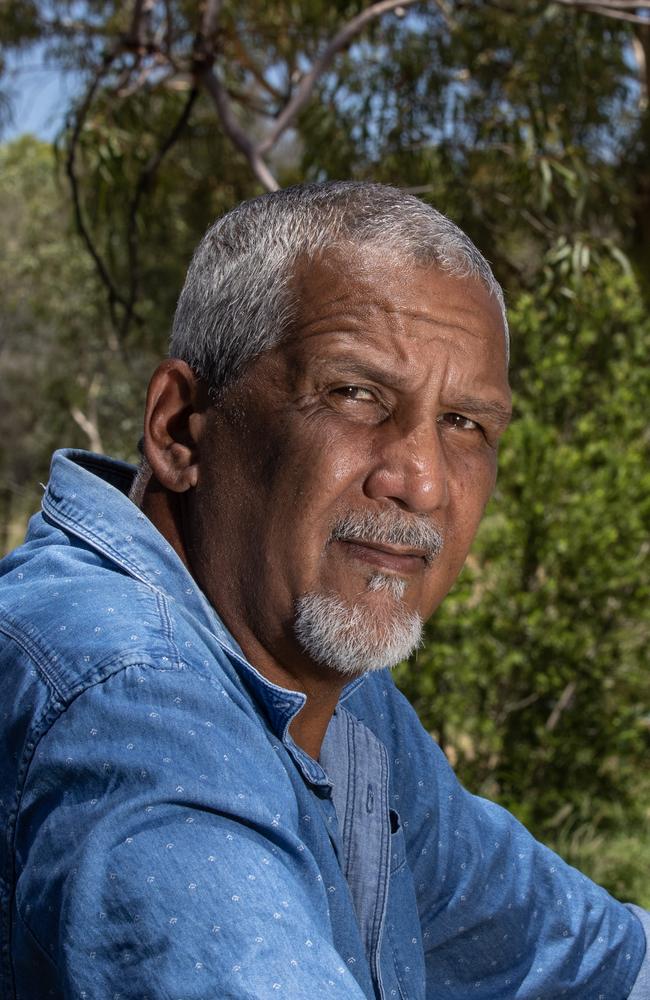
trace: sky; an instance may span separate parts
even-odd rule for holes
[[[5,124],[0,134],[3,141],[8,141],[26,133],[32,133],[45,140],[53,140],[63,127],[65,110],[79,82],[74,73],[65,73],[57,68],[50,68],[44,65],[41,52],[35,47],[20,57],[13,55],[7,58],[7,79],[9,83],[12,109],[11,118]]]

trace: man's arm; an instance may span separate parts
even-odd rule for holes
[[[381,717],[381,737],[388,742],[392,772],[392,806],[400,813],[407,841],[407,855],[418,901],[426,957],[428,994],[444,1000],[502,1000],[509,996],[521,1000],[595,1000],[602,995],[609,1000],[649,1000],[644,981],[645,936],[638,916],[534,839],[514,817],[499,806],[468,793],[458,782],[443,754],[419,722],[413,710],[386,675],[366,683],[345,705],[369,725]]]
[[[650,1000],[650,913],[630,903],[629,907],[634,913],[642,924],[646,939],[646,949],[645,958],[642,964],[634,986],[629,998],[629,1000]]]

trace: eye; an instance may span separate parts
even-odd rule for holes
[[[346,385],[334,389],[333,393],[347,400],[363,402],[376,402],[376,395],[369,389],[361,386],[353,385]]]
[[[389,411],[380,391],[373,386],[365,386],[353,384],[345,384],[330,388],[328,394],[328,404],[331,409],[341,415],[344,419],[374,425],[385,419]]]
[[[438,418],[438,422],[447,424],[454,429],[459,430],[481,431],[482,427],[477,422],[458,413],[452,412],[442,414]]]

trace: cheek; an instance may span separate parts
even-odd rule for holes
[[[370,461],[370,448],[360,434],[343,433],[339,428],[321,426],[310,428],[310,433],[298,435],[295,439],[286,438],[283,453],[278,459],[285,471],[283,479],[292,485],[293,495],[300,500],[308,502],[316,509],[330,509],[348,489],[363,483],[364,475]]]
[[[496,456],[486,455],[483,459],[466,462],[454,477],[452,488],[452,515],[449,526],[452,538],[467,549],[471,544],[494,488],[496,477]]]

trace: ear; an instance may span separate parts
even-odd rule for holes
[[[198,447],[205,423],[205,415],[209,401],[206,387],[197,380],[190,368],[185,362],[178,359],[169,359],[158,366],[151,379],[147,395],[144,426],[144,453],[156,479],[163,487],[177,493],[184,492],[197,485],[199,474]]]

